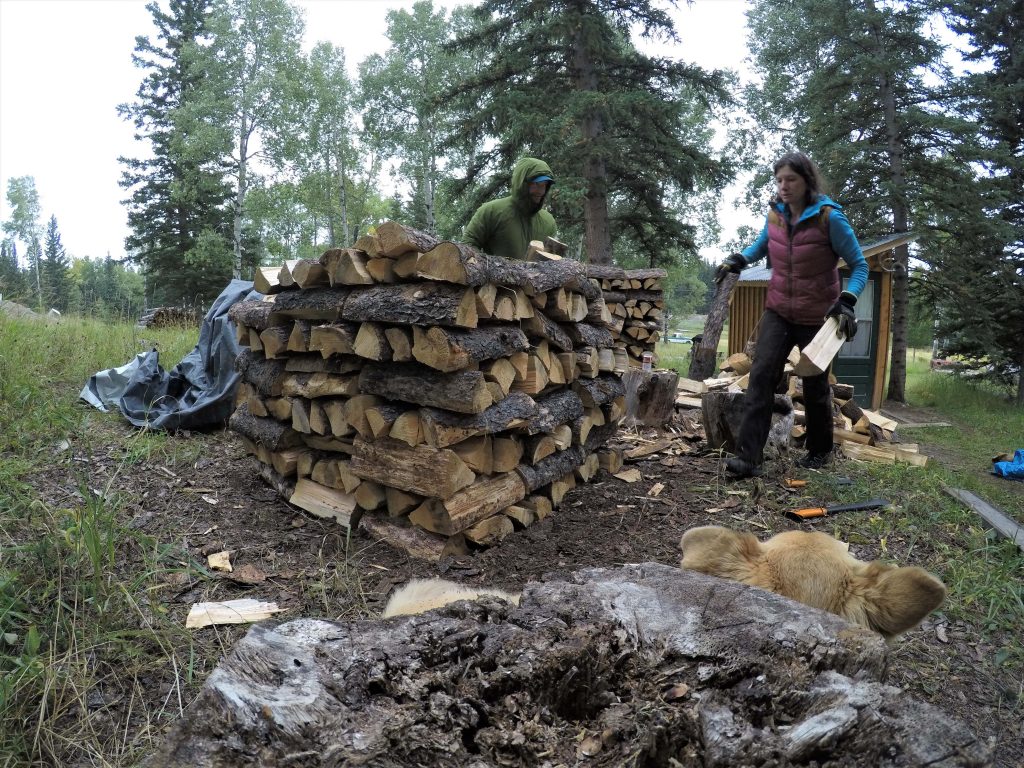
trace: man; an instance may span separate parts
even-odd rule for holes
[[[484,203],[474,214],[465,230],[463,241],[486,253],[511,259],[521,260],[525,258],[530,242],[554,236],[556,232],[556,224],[552,214],[542,208],[547,194],[554,181],[549,166],[541,160],[525,157],[514,166],[509,196]]]

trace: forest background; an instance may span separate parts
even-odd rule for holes
[[[719,239],[726,187],[745,179],[745,205],[756,222],[770,196],[770,161],[785,149],[800,148],[818,160],[862,241],[913,230],[918,241],[895,253],[890,399],[904,401],[907,346],[938,339],[1004,385],[1024,405],[1024,284],[1024,33],[1017,0],[859,0],[841,3],[752,0],[746,4],[749,82],[730,69],[710,70],[664,53],[677,40],[670,3],[649,0],[492,0],[467,7],[413,3],[387,14],[388,48],[359,62],[353,75],[343,49],[325,41],[306,48],[303,10],[286,0],[162,0],[146,6],[153,24],[137,38],[134,59],[139,85],[135,98],[118,108],[138,139],[120,158],[127,223],[126,257],[71,258],[62,243],[57,210],[45,217],[33,176],[5,177],[7,203],[0,254],[0,295],[33,306],[103,316],[135,317],[143,306],[208,302],[232,276],[250,278],[254,268],[349,245],[374,225],[389,218],[456,240],[476,205],[504,192],[510,168],[523,154],[541,157],[559,171],[550,206],[576,258],[631,267],[660,265],[669,271],[669,315],[679,317],[702,310],[709,299],[713,266],[699,254]],[[720,245],[723,255],[749,241],[755,232],[742,226],[734,239]]]

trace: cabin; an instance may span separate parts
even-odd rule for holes
[[[858,331],[855,337],[841,347],[833,364],[832,371],[837,380],[854,387],[854,398],[861,407],[876,410],[881,406],[890,349],[892,283],[892,259],[894,250],[917,239],[915,233],[898,233],[861,246],[869,268],[868,282],[855,307],[858,320]],[[771,271],[762,262],[741,272],[730,298],[728,347],[729,355],[742,352],[754,333],[762,313]],[[840,260],[840,274],[844,288],[850,272]]]

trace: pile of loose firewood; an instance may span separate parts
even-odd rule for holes
[[[198,307],[181,307],[167,306],[146,310],[137,322],[137,326],[149,328],[184,327],[194,327],[198,326],[202,317],[202,313]]]
[[[662,281],[668,273],[662,269],[642,269],[626,270],[612,266],[587,265],[587,276],[598,281],[602,290],[604,301],[612,317],[611,330],[616,341],[621,341],[627,353],[629,364],[636,367],[642,367],[644,352],[650,353],[654,364],[657,360],[655,349],[664,321],[664,305]]]
[[[618,472],[622,452],[606,447],[623,413],[625,352],[615,341],[600,287],[586,276],[584,265],[564,258],[515,263],[388,221],[350,248],[329,250],[318,259],[293,262],[258,273],[255,286],[268,300],[237,303],[230,311],[244,349],[235,364],[241,375],[237,408],[229,424],[260,463],[260,473],[296,506],[352,527],[358,524],[415,555],[432,559],[467,548],[468,543],[487,545],[551,512],[577,480],[589,480],[602,467]]]
[[[877,463],[907,463],[917,466],[926,466],[928,457],[919,453],[917,444],[900,442],[895,435],[899,423],[878,412],[862,409],[854,398],[854,386],[837,381],[830,373],[832,394],[834,442],[842,447],[843,453],[850,458]],[[717,376],[700,381],[680,379],[677,384],[676,406],[688,409],[702,407],[702,398],[709,392],[744,393],[747,387],[752,361],[745,352],[733,354],[723,362]],[[802,382],[797,372],[801,359],[800,351],[794,346],[784,367],[785,393],[793,403],[794,422],[790,438],[799,445],[805,435]]]

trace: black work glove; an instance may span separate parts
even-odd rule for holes
[[[854,308],[858,298],[850,292],[844,291],[840,294],[839,299],[828,312],[826,318],[835,317],[838,321],[838,332],[844,335],[847,340],[853,339],[856,334],[857,328],[857,323]]]
[[[721,283],[729,273],[739,274],[747,265],[747,263],[743,256],[737,253],[733,253],[726,258],[716,269],[715,278],[715,283]]]

